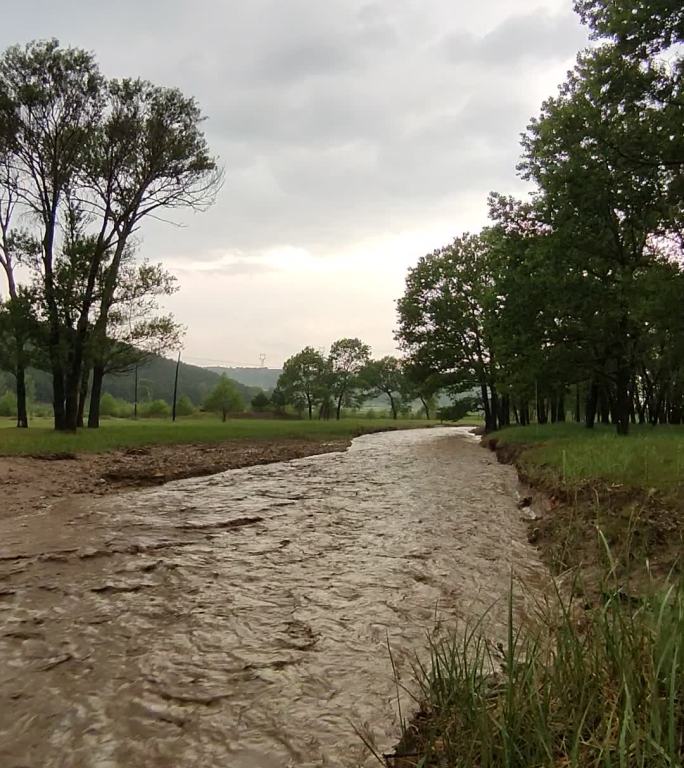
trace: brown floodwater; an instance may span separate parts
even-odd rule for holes
[[[389,751],[399,735],[395,681],[388,646],[402,681],[410,685],[411,664],[426,653],[428,632],[446,632],[490,607],[488,632],[503,636],[511,569],[529,585],[541,584],[543,570],[525,536],[525,524],[517,507],[515,470],[501,465],[463,430],[442,428],[377,434],[356,439],[348,452],[236,470],[113,497],[70,500],[47,511],[0,521],[0,764],[5,768],[232,768],[282,768],[286,766],[354,766],[374,764],[357,732],[375,741],[380,751]]]

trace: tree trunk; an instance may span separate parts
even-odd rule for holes
[[[420,400],[423,406],[424,412],[425,410],[426,419],[429,420],[430,418],[430,413],[429,408],[428,401],[423,398],[424,397],[419,397]]]
[[[537,417],[537,424],[546,424],[548,421],[548,417],[547,404],[545,398],[541,396],[537,395],[536,407]]]
[[[100,406],[102,391],[103,380],[105,373],[104,369],[100,364],[96,364],[93,371],[90,400],[89,414],[88,421],[88,428],[99,428],[100,424]],[[137,417],[137,394],[135,400],[135,414]],[[136,379],[137,377],[137,368],[136,370]]]
[[[394,398],[393,398],[392,394],[388,392],[387,394],[390,402],[390,405],[393,419],[397,420],[397,409]]]
[[[481,384],[481,395],[482,403],[484,411],[485,419],[485,431],[487,432],[494,431],[495,427],[492,429],[491,422],[491,414],[488,395],[487,388],[486,384]]]
[[[85,405],[88,395],[90,372],[89,366],[84,366],[81,377],[81,381],[78,404],[78,416],[77,421],[78,428],[82,428],[84,425],[84,417]]]
[[[18,356],[16,370],[15,374],[16,382],[17,410],[17,428],[28,428],[28,421],[27,400],[25,374],[25,368],[23,362],[23,357]]]
[[[557,406],[556,421],[559,422],[566,422],[565,401],[565,394],[562,390],[558,396],[556,406]]]
[[[341,418],[341,410],[344,394],[343,392],[338,398],[336,408],[336,420],[340,420]]]
[[[630,395],[629,390],[630,372],[625,364],[619,364],[616,378],[616,393],[614,405],[614,417],[618,435],[627,435],[629,432],[629,425]]]
[[[585,427],[592,429],[594,426],[597,412],[598,390],[598,385],[593,379],[590,383],[587,393],[585,412]]]
[[[581,423],[581,413],[580,390],[579,382],[577,385],[576,383],[575,402],[575,412],[574,419],[576,423]]]
[[[312,398],[309,396],[307,396],[308,410],[309,420],[312,420],[313,407]]]

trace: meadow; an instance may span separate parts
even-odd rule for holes
[[[660,425],[655,427],[644,425],[633,425],[628,436],[616,436],[614,426],[596,425],[592,431],[577,423],[558,423],[504,428],[493,435],[499,445],[514,445],[524,448],[516,462],[526,476],[534,482],[571,489],[599,480],[609,484],[616,484],[635,489],[654,489],[667,492],[684,483],[684,426]]]
[[[244,418],[230,419],[224,423],[213,416],[180,417],[176,422],[166,419],[104,419],[100,428],[95,430],[82,429],[75,433],[54,432],[50,418],[34,418],[29,430],[14,429],[14,419],[0,419],[0,455],[35,455],[57,453],[96,453],[131,447],[159,444],[217,443],[222,441],[245,439],[254,440],[309,439],[318,441],[328,439],[351,438],[365,433],[390,429],[404,429],[430,426],[439,423],[423,419],[347,418],[339,420],[315,420]]]

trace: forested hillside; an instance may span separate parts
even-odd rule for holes
[[[176,362],[162,357],[158,357],[138,367],[138,398],[140,402],[162,399],[170,403],[172,399]],[[210,370],[200,367],[181,363],[179,374],[178,397],[187,396],[195,405],[200,405],[208,394],[216,385],[220,379],[220,375]],[[103,392],[128,401],[133,402],[135,395],[135,374],[133,370],[120,374],[107,374],[104,379]],[[52,401],[52,387],[50,375],[46,372],[29,368],[27,379],[30,399],[47,403]],[[261,390],[257,387],[249,387],[235,381],[236,387],[246,403]],[[11,389],[13,385],[12,377],[6,373],[0,380],[0,395],[5,388]]]

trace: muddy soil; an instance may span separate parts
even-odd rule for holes
[[[281,439],[274,441],[229,440],[214,444],[155,445],[97,454],[64,454],[29,457],[14,457],[0,456],[0,517],[48,509],[61,499],[75,494],[100,495],[115,493],[126,489],[160,485],[173,480],[215,474],[226,470],[345,450],[351,442],[346,439],[322,440]]]
[[[0,519],[0,764],[5,768],[256,768],[375,765],[358,733],[386,752],[398,741],[397,694],[388,645],[401,682],[411,690],[411,665],[427,651],[427,632],[444,633],[475,619],[488,607],[487,632],[493,640],[504,639],[511,569],[529,588],[514,606],[520,618],[532,609],[536,591],[545,581],[545,572],[526,536],[526,525],[516,504],[517,475],[459,429],[437,429],[387,433],[355,439],[349,451],[236,470],[118,495],[67,499],[47,510],[33,510]],[[404,714],[416,706],[400,687]]]

